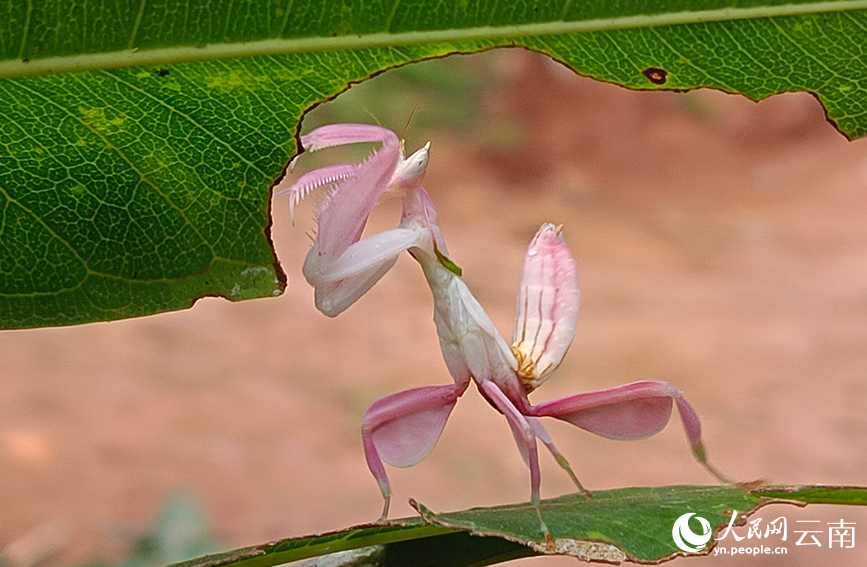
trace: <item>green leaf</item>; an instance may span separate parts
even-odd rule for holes
[[[476,508],[462,512],[435,514],[415,503],[423,518],[395,520],[383,525],[366,525],[327,534],[282,540],[179,563],[174,567],[269,567],[291,561],[334,554],[328,565],[367,565],[395,567],[417,565],[419,558],[425,558],[425,565],[458,567],[487,565],[530,555],[551,554],[572,555],[585,560],[609,561],[662,562],[684,554],[673,542],[672,525],[681,515],[691,512],[708,520],[715,535],[727,526],[734,510],[738,512],[738,523],[766,504],[789,501],[867,505],[867,487],[764,487],[752,490],[729,486],[669,486],[626,488],[594,492],[590,500],[577,494],[542,501],[542,514],[556,542],[553,549],[547,547],[534,509],[530,503],[489,508]],[[710,553],[710,546],[700,553]]]
[[[184,308],[206,294],[242,299],[280,294],[285,279],[269,242],[269,188],[296,149],[293,133],[304,110],[380,70],[420,59],[503,46],[522,46],[547,53],[580,73],[638,89],[714,87],[758,99],[781,91],[812,91],[825,106],[829,118],[850,138],[867,134],[867,58],[862,39],[867,28],[867,1],[741,0],[509,3],[464,2],[371,3],[326,1],[311,3],[199,0],[182,3],[117,0],[110,3],[8,2],[0,3],[0,328],[16,328],[115,319]]]
[[[845,505],[867,505],[867,488],[859,487],[842,487],[808,486],[791,487],[777,486],[757,488],[750,493],[754,495],[784,500],[808,503],[834,504]]]
[[[269,209],[267,186],[286,161],[288,126],[301,108],[276,95],[276,90],[258,88],[259,77],[269,69],[228,69],[222,61],[178,69],[166,77],[144,69],[33,77],[0,83],[0,311],[4,327],[66,324],[94,320],[115,319],[186,307],[201,295],[221,295],[235,300],[274,294],[282,290],[284,276],[277,265],[266,231]]]
[[[537,552],[574,555],[582,559],[616,562],[625,561],[660,561],[682,553],[672,539],[672,527],[677,519],[689,511],[707,519],[715,531],[726,526],[736,509],[740,515],[748,514],[761,500],[738,487],[669,486],[656,488],[637,487],[594,492],[592,498],[587,499],[577,493],[546,501],[543,507],[543,517],[557,543],[554,550],[547,548],[534,507],[529,503],[493,509],[473,509],[463,512],[434,515],[421,507],[420,512],[426,521],[439,525],[470,531],[475,534],[501,537],[529,545]]]

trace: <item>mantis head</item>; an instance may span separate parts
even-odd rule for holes
[[[405,149],[405,141],[401,140],[400,156],[390,184],[390,188],[396,189],[406,189],[419,187],[427,167],[429,159],[430,142],[429,141],[421,148],[412,154],[407,158],[404,157]]]

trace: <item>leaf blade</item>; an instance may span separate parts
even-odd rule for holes
[[[643,2],[634,1],[610,5],[606,3],[547,3],[533,11],[519,12],[503,8],[484,15],[478,2],[468,3],[463,10],[449,10],[442,3],[426,2],[419,6],[395,4],[395,11],[364,9],[359,5],[345,10],[329,10],[325,3],[321,12],[312,16],[303,9],[290,14],[277,7],[272,11],[255,2],[245,6],[245,18],[232,19],[231,1],[200,0],[189,3],[182,17],[169,18],[170,6],[149,7],[146,14],[128,8],[121,15],[107,5],[86,5],[80,17],[69,17],[46,2],[36,13],[22,13],[28,8],[12,3],[7,7],[7,29],[0,29],[1,35],[11,35],[0,47],[0,78],[47,72],[64,72],[274,54],[326,51],[336,49],[362,49],[448,42],[482,41],[693,24],[832,13],[867,9],[867,0],[794,0],[670,2],[649,7]],[[105,36],[89,33],[88,20],[105,20]],[[53,30],[36,41],[28,34],[32,28]],[[51,63],[37,63],[51,58]]]
[[[509,45],[541,50],[582,74],[638,89],[717,88],[759,99],[780,91],[807,90],[821,100],[829,117],[850,139],[867,134],[867,56],[859,42],[867,25],[867,0],[821,2],[768,0],[716,1],[647,4],[643,2],[546,4],[537,11],[487,10],[475,2],[451,12],[435,1],[388,6],[349,4],[344,11],[306,5],[288,13],[275,3],[236,4],[225,0],[197,0],[175,15],[168,4],[134,2],[73,6],[68,14],[49,1],[27,12],[29,4],[9,2],[0,6],[0,124],[0,205],[5,216],[0,231],[0,328],[18,328],[115,319],[184,308],[206,295],[243,299],[280,294],[286,281],[270,242],[269,187],[295,151],[294,129],[305,109],[382,70],[416,60]],[[88,68],[93,71],[47,75],[39,73]]]
[[[709,520],[715,534],[727,525],[735,509],[741,521],[764,505],[779,502],[780,493],[806,502],[866,505],[867,487],[808,486],[804,487],[771,486],[752,489],[733,486],[666,486],[662,487],[632,487],[594,492],[594,498],[586,499],[578,493],[542,501],[542,513],[558,544],[554,552],[546,548],[535,511],[530,503],[473,509],[436,515],[417,503],[423,518],[398,519],[382,525],[366,525],[321,535],[288,539],[178,563],[172,567],[271,567],[289,561],[378,546],[376,553],[358,555],[365,565],[416,565],[419,557],[432,561],[430,565],[477,566],[538,554],[566,554],[589,560],[614,562],[628,560],[640,563],[660,563],[685,554],[674,545],[671,533],[674,522],[683,513],[693,512]],[[710,546],[699,554],[711,552]]]

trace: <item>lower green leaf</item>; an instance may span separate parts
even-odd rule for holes
[[[401,567],[413,565],[463,567],[479,567],[530,555],[553,554],[571,555],[587,561],[657,563],[682,555],[702,555],[710,552],[717,534],[728,526],[736,512],[735,525],[742,525],[748,516],[763,506],[772,503],[789,502],[867,505],[867,487],[787,486],[668,486],[664,487],[634,487],[594,492],[592,498],[571,494],[542,502],[542,514],[555,540],[553,546],[547,544],[534,508],[528,503],[437,514],[414,502],[421,517],[360,526],[326,534],[287,539],[178,563],[174,567],[269,567],[296,560],[328,556],[321,564]],[[705,541],[694,554],[675,543],[675,527],[685,524],[691,533],[686,539],[699,535]]]
[[[553,548],[546,543],[534,507],[529,503],[490,509],[480,508],[460,512],[436,515],[419,506],[422,517],[433,524],[470,531],[475,534],[501,537],[528,545],[537,552],[572,555],[581,559],[614,562],[626,561],[653,562],[670,558],[684,552],[675,543],[672,536],[672,528],[677,520],[685,514],[692,513],[708,521],[714,532],[727,525],[736,510],[740,518],[761,503],[762,499],[739,487],[723,486],[668,486],[664,487],[635,487],[594,492],[591,498],[573,494],[545,501],[542,506],[542,515],[555,541]]]

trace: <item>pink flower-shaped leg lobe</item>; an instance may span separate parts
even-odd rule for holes
[[[378,482],[384,499],[383,520],[387,517],[391,493],[387,476],[382,460],[396,467],[409,467],[421,461],[434,447],[458,398],[466,390],[466,385],[453,384],[420,387],[397,392],[376,400],[362,415],[362,437],[367,465]]]
[[[643,380],[611,388],[581,393],[542,403],[532,407],[532,415],[540,417],[554,417],[573,424],[592,433],[611,439],[630,440],[645,438],[657,433],[668,423],[673,405],[677,406],[680,417],[695,457],[713,476],[725,483],[731,482],[708,463],[704,446],[701,439],[701,428],[697,414],[678,389],[663,381]]]

